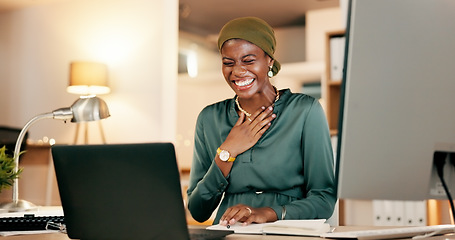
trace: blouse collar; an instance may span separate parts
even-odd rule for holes
[[[281,112],[286,105],[285,103],[291,95],[293,93],[288,89],[284,89],[280,90],[280,96],[279,100],[275,103],[274,113],[278,114],[279,113]],[[229,119],[235,123],[238,120],[239,116],[236,110],[235,98],[238,96],[236,95],[231,99],[230,99],[228,104],[229,110],[228,108],[229,115]]]

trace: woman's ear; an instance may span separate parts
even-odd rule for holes
[[[274,63],[274,59],[272,59],[269,55],[269,62],[268,66],[271,67],[273,67]]]

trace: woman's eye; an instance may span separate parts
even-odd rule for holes
[[[247,59],[243,61],[248,64],[255,62],[254,61],[256,60],[254,59]]]
[[[233,62],[223,62],[223,65],[228,66],[232,66],[233,64]]]

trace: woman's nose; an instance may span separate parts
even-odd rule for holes
[[[235,66],[234,64],[233,71],[234,75],[242,76],[243,75],[247,72],[246,68],[244,66],[237,64]]]

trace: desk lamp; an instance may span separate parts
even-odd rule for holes
[[[70,63],[70,67],[69,84],[67,88],[67,92],[83,96],[106,94],[110,92],[110,88],[108,86],[108,79],[107,66],[102,63],[86,61],[75,61]],[[75,138],[74,139],[74,143],[76,145],[79,134],[79,129],[81,124],[78,123],[76,126]],[[88,125],[84,123],[85,129],[84,133],[85,144],[89,143],[88,142]],[[102,126],[100,122],[99,123],[100,133],[103,143],[106,143]]]
[[[14,154],[15,167],[14,171],[19,170],[19,157],[21,144],[27,131],[32,124],[39,120],[49,118],[57,119],[65,121],[70,120],[74,123],[100,120],[110,116],[107,105],[102,99],[92,95],[93,96],[83,96],[74,102],[71,107],[57,109],[52,112],[41,114],[34,117],[26,123],[19,134],[15,147]],[[10,212],[17,212],[31,210],[37,207],[33,204],[24,200],[19,200],[19,196],[18,179],[15,179],[13,183],[13,189],[12,202],[0,204],[0,209],[4,209]]]

